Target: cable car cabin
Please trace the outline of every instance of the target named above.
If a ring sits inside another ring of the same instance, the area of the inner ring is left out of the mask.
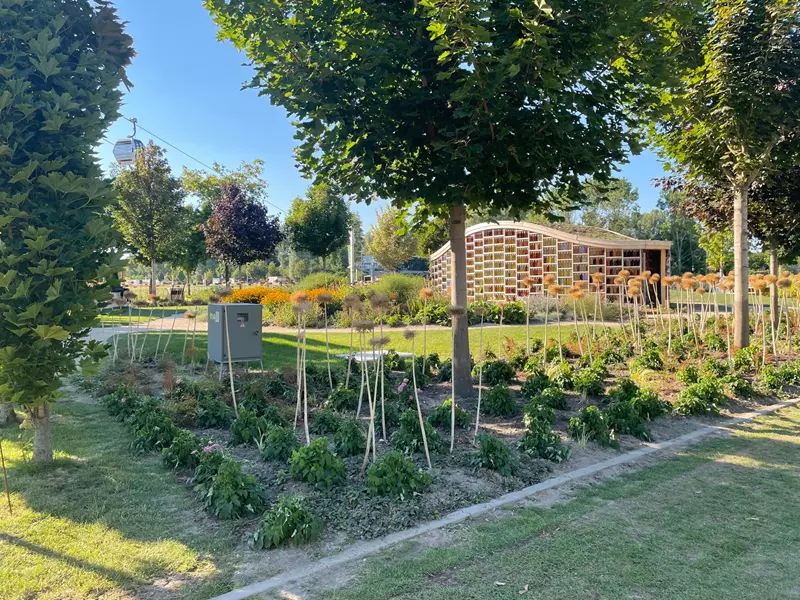
[[[144,144],[139,140],[131,137],[121,139],[114,145],[113,154],[118,164],[122,166],[129,166],[135,163],[136,154],[144,148]]]

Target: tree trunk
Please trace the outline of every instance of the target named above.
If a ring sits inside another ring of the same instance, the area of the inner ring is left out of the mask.
[[[327,267],[326,262],[327,256],[324,255],[320,258],[322,258],[322,270],[323,272],[327,272]]]
[[[467,303],[466,247],[465,236],[466,207],[462,205],[452,205],[450,209],[451,269],[451,304],[465,308],[465,314],[456,317],[453,321],[453,331],[454,349],[452,363],[452,377],[457,389],[464,395],[471,395],[473,390],[471,374],[468,322],[468,318],[466,313]]]
[[[777,331],[780,316],[779,309],[779,292],[776,284],[771,284],[770,289],[769,303],[770,317],[773,331]],[[770,273],[778,278],[780,274],[780,267],[778,259],[778,252],[777,243],[772,235],[769,240],[770,256]]]
[[[742,348],[749,345],[749,305],[748,301],[749,275],[748,257],[749,243],[747,226],[748,212],[748,191],[749,186],[745,183],[736,183],[734,187],[734,204],[733,225],[734,247],[734,267],[735,283],[733,304],[734,312],[734,332],[733,343],[735,348]]]
[[[230,290],[231,289],[230,280],[231,279],[230,268],[228,262],[224,263],[224,272],[225,286],[226,290]]]
[[[150,295],[155,296],[157,293],[156,281],[157,267],[157,263],[154,257],[151,261],[151,267],[150,290]]]
[[[3,402],[0,402],[0,427],[16,424],[18,420],[12,404]]]
[[[29,411],[29,416],[33,431],[33,455],[32,457],[34,462],[51,462],[53,458],[52,440],[50,422],[49,404],[44,404]]]

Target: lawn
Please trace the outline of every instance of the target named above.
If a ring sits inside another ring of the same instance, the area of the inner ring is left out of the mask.
[[[173,307],[162,307],[151,309],[146,307],[141,309],[134,307],[130,316],[130,320],[133,324],[146,322],[167,317],[171,317],[176,314],[182,314],[188,310],[194,310],[198,307],[186,306],[177,306]],[[129,317],[127,308],[114,308],[112,309],[106,309],[96,320],[96,327],[104,326],[107,327],[111,326],[128,325],[129,321]]]
[[[738,428],[734,437],[713,440],[685,451],[677,457],[610,482],[584,489],[573,501],[549,508],[517,509],[512,515],[493,522],[468,525],[443,547],[428,549],[416,543],[394,548],[367,562],[347,588],[325,592],[313,587],[309,598],[332,600],[415,600],[533,598],[552,600],[605,599],[692,600],[790,598],[800,597],[800,535],[795,501],[800,484],[800,410],[794,408]]]
[[[263,333],[263,356],[265,368],[272,369],[295,366],[296,357],[296,336],[290,333]],[[524,326],[490,326],[483,329],[484,348],[498,354],[498,345],[504,344],[508,338],[519,347],[524,347],[526,335]],[[442,360],[452,357],[451,331],[438,329],[429,331],[427,335],[427,353],[438,353]],[[325,360],[325,332],[317,330],[309,330],[307,337],[307,355],[309,361],[319,362]],[[387,348],[402,352],[410,352],[412,342],[404,338],[402,329],[385,329],[383,333],[392,339]],[[350,338],[349,333],[329,333],[329,342],[331,355],[348,353]],[[204,365],[207,345],[207,337],[205,332],[197,332],[195,339],[197,354],[197,361]],[[145,354],[155,351],[157,341],[156,336],[161,335],[160,345],[162,349],[168,335],[167,331],[156,333],[150,330],[146,343]],[[169,351],[179,357],[183,349],[185,332],[175,331],[170,342]],[[474,326],[470,331],[470,345],[473,355],[477,355],[479,346],[480,330]],[[540,325],[530,327],[530,339],[543,339],[544,327]],[[574,323],[562,324],[562,336],[565,342],[570,334],[575,332]],[[415,352],[421,355],[423,347],[423,334],[419,331],[415,343]],[[557,327],[550,325],[548,329],[548,339],[557,339]],[[191,346],[191,333],[189,333],[187,347]],[[118,347],[123,348],[125,344],[122,339]],[[143,341],[140,333],[139,342]],[[358,344],[357,335],[354,342]]]
[[[5,496],[0,504],[0,598],[10,600],[34,598],[45,599],[124,598],[157,595],[158,586],[152,584],[168,576],[186,584],[178,597],[204,599],[231,587],[232,552],[239,540],[232,524],[206,518],[190,489],[177,483],[176,477],[153,456],[135,456],[128,450],[129,434],[98,405],[81,401],[58,401],[55,406],[53,428],[56,463],[45,468],[35,468],[23,458],[29,454],[27,431],[16,428],[1,429],[13,504],[13,516],[8,515]]]

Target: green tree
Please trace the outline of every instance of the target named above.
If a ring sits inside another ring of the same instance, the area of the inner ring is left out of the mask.
[[[602,228],[633,237],[641,217],[639,201],[639,193],[629,180],[622,178],[614,179],[608,182],[602,182],[591,178],[584,183],[582,191],[585,197],[585,205],[580,214],[581,224]]]
[[[413,228],[417,242],[418,252],[424,256],[428,256],[439,249],[449,241],[449,224],[446,218],[440,217],[432,218],[428,223]]]
[[[453,261],[452,303],[467,305],[465,230],[466,208],[491,214],[507,209],[548,214],[578,202],[582,178],[592,174],[600,181],[609,179],[613,163],[623,160],[628,148],[638,149],[635,117],[630,107],[647,89],[642,83],[665,72],[649,59],[670,44],[661,34],[672,35],[669,16],[649,14],[646,0],[583,0],[577,4],[563,0],[509,3],[490,0],[398,0],[394,2],[323,0],[312,2],[263,2],[259,0],[204,0],[223,37],[245,52],[257,69],[251,85],[296,118],[297,157],[303,173],[329,184],[356,201],[370,202],[377,198],[390,199],[397,208],[412,208],[416,222],[423,223],[433,216],[448,217]],[[453,377],[462,391],[472,387],[466,315],[454,319]]]
[[[289,241],[294,250],[307,252],[322,259],[322,269],[326,270],[328,256],[348,243],[351,220],[347,204],[341,195],[333,193],[327,185],[315,185],[309,190],[306,199],[296,198],[293,203],[285,222]]]
[[[212,164],[212,172],[201,170],[183,169],[182,181],[184,189],[198,199],[200,207],[208,211],[206,218],[210,215],[210,207],[216,200],[222,196],[225,186],[234,185],[243,190],[250,199],[261,202],[266,199],[268,184],[263,178],[264,160],[256,159],[251,162],[243,161],[238,169],[231,170],[216,162]]]
[[[101,345],[85,339],[98,313],[98,307],[110,299],[109,282],[123,267],[118,253],[107,250],[115,245],[113,223],[106,213],[114,196],[93,155],[110,124],[119,116],[122,83],[128,84],[125,71],[134,53],[114,9],[106,3],[92,3],[87,0],[0,2],[0,157],[0,363],[0,402],[21,405],[33,430],[33,460],[52,461],[49,407],[59,396],[60,378],[75,371],[77,361],[85,368],[105,353]]]
[[[710,231],[706,231],[700,236],[699,243],[700,247],[706,252],[706,262],[709,270],[715,271],[724,274],[733,263],[733,236],[729,230],[716,232]]]
[[[734,346],[743,347],[749,344],[748,289],[748,201],[752,186],[768,169],[793,155],[800,116],[800,35],[800,3],[783,0],[709,0],[697,6],[698,11],[694,27],[685,29],[682,36],[693,41],[697,51],[686,55],[690,58],[684,67],[676,67],[681,81],[660,96],[658,109],[660,117],[654,135],[665,154],[674,160],[690,181],[702,180],[727,187],[733,198],[733,219],[735,288],[734,293]]]
[[[662,191],[658,204],[659,209],[667,215],[667,220],[662,229],[663,234],[662,238],[672,242],[672,248],[670,252],[670,266],[672,274],[681,274],[685,272],[699,273],[706,265],[706,255],[699,242],[700,237],[703,233],[697,221],[686,214],[681,208],[686,196],[678,191]]]
[[[373,256],[381,266],[390,271],[396,270],[398,266],[406,262],[415,254],[417,246],[415,237],[405,225],[400,210],[390,206],[377,213],[376,224],[371,227],[366,238],[366,248],[368,253]]]
[[[116,169],[114,184],[117,195],[117,202],[112,214],[124,239],[140,260],[150,264],[150,294],[156,294],[157,262],[172,259],[184,236],[186,229],[185,219],[187,215],[183,202],[185,195],[179,179],[172,176],[171,169],[162,149],[151,141],[136,155],[133,167]]]
[[[208,259],[205,236],[201,227],[206,223],[211,214],[210,205],[206,205],[200,208],[196,208],[188,206],[184,208],[183,226],[180,232],[176,232],[177,237],[172,253],[172,260],[174,264],[181,268],[185,274],[188,287],[188,293],[191,294],[192,275],[196,272],[201,263]]]

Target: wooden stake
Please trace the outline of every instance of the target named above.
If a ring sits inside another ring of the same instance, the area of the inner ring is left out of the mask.
[[[2,463],[2,467],[3,473],[5,490],[7,498],[8,506],[10,515],[13,515],[12,505],[11,503],[7,475],[2,446],[2,441],[0,438],[0,463]]]
[[[230,345],[228,320],[227,305],[224,305],[223,310],[224,328],[226,343],[229,372],[229,376],[234,412],[237,419],[239,415],[235,392],[234,377],[232,366],[232,361]]]

